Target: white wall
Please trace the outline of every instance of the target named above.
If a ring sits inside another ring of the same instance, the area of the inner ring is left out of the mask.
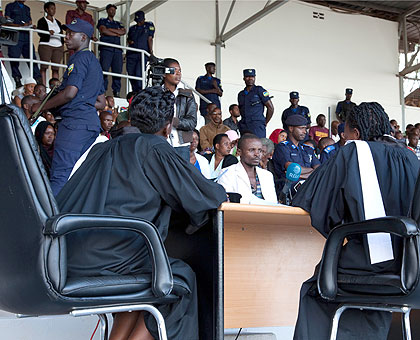
[[[315,123],[315,116],[321,112],[327,114],[329,105],[334,113],[336,103],[344,97],[344,89],[351,86],[354,90],[353,100],[358,103],[362,101],[378,101],[385,107],[392,107],[391,117],[400,117],[399,109],[393,110],[399,105],[398,68],[397,23],[365,16],[336,13],[326,8],[292,0],[226,42],[226,48],[222,48],[222,82],[224,89],[222,104],[224,116],[228,116],[228,106],[237,101],[237,93],[243,88],[242,69],[251,67],[257,69],[257,84],[264,86],[274,97],[275,115],[268,128],[269,132],[281,125],[281,112],[289,106],[288,93],[294,89],[301,93],[301,104],[309,107]],[[146,20],[152,20],[156,25],[155,54],[160,57],[176,57],[181,63],[184,79],[194,86],[196,77],[204,73],[204,63],[215,59],[215,48],[209,44],[215,39],[215,8],[214,1],[169,1],[146,15]],[[238,1],[236,5],[226,31],[264,7],[265,1]],[[231,1],[221,1],[221,25],[226,15]],[[313,19],[313,11],[325,13],[325,20]],[[133,10],[138,9],[135,1]]]

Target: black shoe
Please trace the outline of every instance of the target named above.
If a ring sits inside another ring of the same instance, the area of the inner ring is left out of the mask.
[[[120,93],[115,91],[113,91],[113,96],[116,97],[120,97]]]
[[[14,80],[16,85],[16,89],[22,87],[21,78],[17,77],[15,77]]]

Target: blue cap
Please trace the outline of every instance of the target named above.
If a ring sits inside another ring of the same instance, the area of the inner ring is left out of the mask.
[[[297,114],[288,117],[285,122],[287,126],[306,126],[307,124],[307,120],[303,115]]]
[[[291,92],[289,93],[290,99],[299,99],[299,93],[296,91]]]
[[[353,93],[353,89],[349,88],[346,88],[345,92],[346,91],[345,93],[348,94],[352,94]]]
[[[339,135],[344,132],[345,123],[341,123],[340,125],[339,123],[338,130],[338,135]]]
[[[93,26],[89,23],[88,22],[78,18],[72,20],[70,24],[68,24],[63,26],[67,28],[74,32],[84,33],[85,34],[90,38],[92,37],[94,30]]]
[[[140,11],[135,12],[135,20],[136,22],[140,22],[144,20],[145,18],[145,13],[143,11],[139,10]]]
[[[244,77],[248,77],[250,76],[254,77],[256,76],[256,72],[255,69],[244,69],[243,71],[243,75]]]

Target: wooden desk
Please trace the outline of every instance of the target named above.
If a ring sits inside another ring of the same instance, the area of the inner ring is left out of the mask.
[[[224,236],[219,234],[219,238],[224,238],[224,328],[287,326],[294,326],[297,316],[300,288],[302,283],[312,275],[315,266],[320,260],[325,240],[316,230],[311,227],[309,214],[299,208],[284,206],[275,207],[270,206],[243,205],[231,203],[224,203],[219,209],[217,218],[219,227],[224,223]]]

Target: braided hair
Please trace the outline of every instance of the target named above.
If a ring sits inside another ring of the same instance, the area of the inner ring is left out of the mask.
[[[131,125],[137,127],[142,133],[153,134],[160,130],[168,123],[172,121],[174,114],[174,104],[175,96],[169,91],[164,91],[161,86],[154,86],[145,89],[137,94],[133,99],[129,108],[129,112],[131,119]]]
[[[351,129],[356,128],[360,133],[360,138],[365,141],[374,140],[391,133],[391,127],[388,116],[381,105],[376,102],[364,102],[359,105],[354,107],[352,111],[347,115],[346,122]]]

